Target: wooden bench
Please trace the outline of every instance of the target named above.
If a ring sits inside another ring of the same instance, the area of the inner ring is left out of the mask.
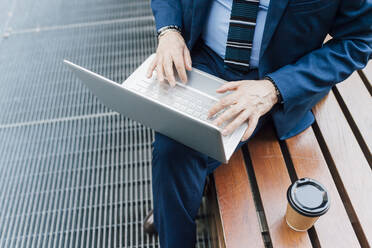
[[[354,73],[344,82],[336,86],[313,110],[317,122],[302,133],[285,141],[278,141],[271,124],[267,125],[245,146],[235,153],[228,164],[220,166],[214,173],[214,183],[208,194],[208,200],[211,211],[210,220],[213,236],[213,247],[225,247],[229,248],[244,247],[327,247],[336,248],[372,247],[372,158],[371,154],[372,144],[372,60],[365,69]],[[295,232],[286,225],[284,218],[287,203],[286,192],[289,185],[298,178],[303,177],[313,178],[324,184],[329,192],[331,200],[330,210],[307,232]]]

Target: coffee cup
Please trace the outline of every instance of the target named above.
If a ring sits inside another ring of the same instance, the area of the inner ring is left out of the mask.
[[[288,202],[287,207],[285,218],[287,223],[289,227],[296,231],[306,231],[311,228],[318,219],[327,212],[330,206],[330,201],[329,196],[326,189],[322,184],[317,181],[313,179],[307,178],[301,178],[295,182],[288,188],[287,193],[287,198]]]

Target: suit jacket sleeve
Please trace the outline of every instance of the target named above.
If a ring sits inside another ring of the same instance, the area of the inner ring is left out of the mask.
[[[152,0],[151,3],[152,10],[155,18],[156,28],[158,30],[164,26],[175,25],[181,28],[182,28],[182,9],[181,5],[180,0]]]
[[[372,0],[345,0],[341,1],[336,19],[330,33],[333,38],[320,48],[315,50],[299,59],[296,63],[285,66],[267,75],[274,80],[283,98],[283,106],[282,111],[287,112],[294,108],[298,108],[300,104],[310,109],[317,103],[314,100],[325,94],[333,85],[346,79],[354,70],[364,68],[371,57],[372,51]]]

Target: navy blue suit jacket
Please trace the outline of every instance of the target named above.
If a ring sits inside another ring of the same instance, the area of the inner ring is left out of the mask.
[[[363,68],[371,57],[372,51],[372,0],[272,0],[270,4],[263,37],[258,70],[260,79],[268,75],[274,80],[282,95],[284,103],[278,110],[273,113],[273,119],[278,135],[282,139],[290,137],[302,131],[315,121],[310,109],[327,94],[333,85],[346,79],[354,70]],[[182,28],[183,33],[187,46],[191,49],[200,36],[212,0],[152,0],[151,4],[155,18],[157,29],[169,25],[176,25]],[[334,38],[323,45],[324,39],[328,33]]]

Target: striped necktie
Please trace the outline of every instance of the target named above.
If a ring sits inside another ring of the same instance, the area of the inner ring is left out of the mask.
[[[227,66],[234,69],[241,71],[249,71],[249,64],[255,27],[259,4],[259,0],[233,0],[228,34],[226,48],[225,57],[224,61]]]

